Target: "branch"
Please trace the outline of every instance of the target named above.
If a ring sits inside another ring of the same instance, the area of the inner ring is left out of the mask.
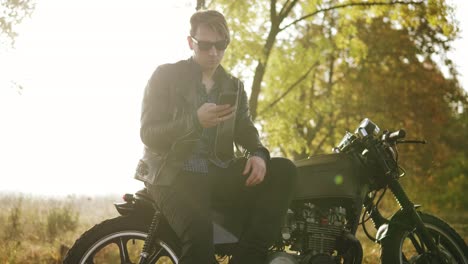
[[[333,119],[333,112],[330,112],[329,115],[330,120],[326,122],[329,124],[329,128],[328,132],[326,132],[324,136],[315,149],[310,156],[317,155],[322,148],[328,138],[333,135],[336,125],[336,120]],[[323,122],[323,119],[322,120]]]
[[[276,23],[277,18],[276,7],[276,0],[271,0],[270,3],[270,17],[272,18],[270,18],[272,22],[272,24]]]
[[[365,6],[363,7],[372,6],[397,5],[399,4],[406,5],[413,4],[417,5],[425,3],[422,1],[418,1],[416,2],[412,1],[408,2],[404,1],[394,1],[392,2],[353,2],[337,5],[322,9],[317,10],[314,12],[295,20],[289,24],[284,27],[280,28],[280,32],[291,26],[296,24],[301,21],[309,18],[319,13],[326,12],[331,10],[349,7],[356,6]]]
[[[205,2],[205,0],[197,0],[196,10],[198,11],[204,9],[206,9]]]
[[[281,21],[285,18],[296,4],[297,4],[298,0],[294,0],[290,3],[289,4],[289,0],[287,0],[285,4],[282,8],[279,14],[280,20]]]
[[[279,13],[279,15],[282,15],[283,14],[285,9],[288,5],[290,1],[291,0],[286,0],[286,1],[282,7]]]
[[[310,156],[312,156],[317,155],[322,148],[324,144],[329,137],[330,133],[325,134],[324,136],[315,149],[311,154]]]
[[[212,6],[213,2],[216,2],[213,0],[211,1],[207,4],[206,5],[207,9],[212,9]]]
[[[268,109],[272,107],[276,104],[290,92],[307,77],[313,69],[317,66],[318,66],[318,63],[315,63],[308,69],[306,73],[302,76],[294,83],[281,95],[266,107],[261,111],[260,111],[258,115],[260,115],[267,111]]]
[[[317,112],[317,116],[315,119],[317,120],[316,123],[315,127],[310,127],[310,129],[308,129],[307,133],[305,136],[305,140],[308,142],[312,142],[316,137],[321,128],[324,121],[324,116],[321,114]]]

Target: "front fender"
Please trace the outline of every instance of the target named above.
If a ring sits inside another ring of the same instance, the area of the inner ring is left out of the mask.
[[[400,210],[391,217],[389,222],[381,225],[378,229],[376,236],[376,241],[380,244],[382,240],[386,238],[391,237],[396,233],[396,231],[404,230],[409,232],[414,231],[415,227],[415,226],[412,222],[410,216],[409,218],[405,212],[406,211]],[[419,208],[420,206],[419,205],[415,205],[415,209]]]
[[[135,209],[135,204],[130,202],[123,202],[119,203],[114,203],[114,205],[116,209],[120,215],[125,216],[130,215],[135,212],[136,208]]]
[[[135,195],[129,194],[124,194],[124,202],[118,203],[113,203],[119,213],[124,216],[133,214],[152,215],[154,214],[154,205],[150,197],[144,191],[138,191]]]

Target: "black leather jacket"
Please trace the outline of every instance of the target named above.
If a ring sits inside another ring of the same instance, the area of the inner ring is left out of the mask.
[[[142,105],[140,136],[145,146],[143,158],[139,162],[135,176],[136,179],[155,185],[170,185],[180,170],[184,160],[188,158],[200,137],[202,131],[197,124],[196,86],[201,78],[201,67],[191,59],[187,59],[173,64],[167,64],[159,66],[152,75],[146,87]],[[268,152],[259,139],[258,132],[250,118],[247,98],[242,82],[225,72],[221,66],[217,69],[222,92],[237,92],[236,116],[218,125],[214,153],[220,159],[225,161],[234,158],[233,143],[239,144],[250,152],[254,152],[261,148]]]

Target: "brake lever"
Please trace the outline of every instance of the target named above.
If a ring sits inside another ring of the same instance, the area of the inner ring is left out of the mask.
[[[398,144],[427,144],[427,141],[425,140],[399,140],[395,142]]]

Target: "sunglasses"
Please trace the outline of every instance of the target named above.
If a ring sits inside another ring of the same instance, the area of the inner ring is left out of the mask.
[[[216,41],[218,42],[201,41],[191,36],[193,42],[197,44],[200,50],[206,51],[210,50],[213,46],[218,50],[220,51],[224,51],[227,48],[228,44],[226,40]]]

